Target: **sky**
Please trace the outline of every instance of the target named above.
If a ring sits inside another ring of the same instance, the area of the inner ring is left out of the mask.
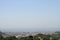
[[[60,31],[60,0],[0,0],[0,30],[3,31],[10,32],[8,31],[13,32],[40,32],[53,31]]]

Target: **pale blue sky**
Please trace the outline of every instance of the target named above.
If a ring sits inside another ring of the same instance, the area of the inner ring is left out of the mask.
[[[28,32],[35,31],[60,31],[60,0],[0,0],[0,30],[5,31],[30,31]]]

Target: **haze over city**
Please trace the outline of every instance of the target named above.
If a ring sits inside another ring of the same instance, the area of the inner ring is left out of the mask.
[[[0,30],[4,32],[43,32],[56,31],[60,31],[60,0],[0,0]]]

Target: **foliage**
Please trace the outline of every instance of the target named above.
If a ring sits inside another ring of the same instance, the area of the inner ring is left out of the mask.
[[[0,40],[41,40],[37,37],[39,37],[43,38],[43,40],[50,40],[50,37],[52,37],[52,40],[58,40],[60,37],[58,39],[57,37],[55,38],[49,35],[37,34],[39,35],[33,36],[30,35],[30,36],[17,38],[14,36],[4,38],[3,36],[0,36]]]

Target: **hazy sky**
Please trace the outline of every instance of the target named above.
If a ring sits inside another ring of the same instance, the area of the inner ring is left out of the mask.
[[[5,31],[16,31],[14,32],[19,31],[30,31],[28,32],[37,31],[60,31],[60,0],[0,0],[0,30]]]

